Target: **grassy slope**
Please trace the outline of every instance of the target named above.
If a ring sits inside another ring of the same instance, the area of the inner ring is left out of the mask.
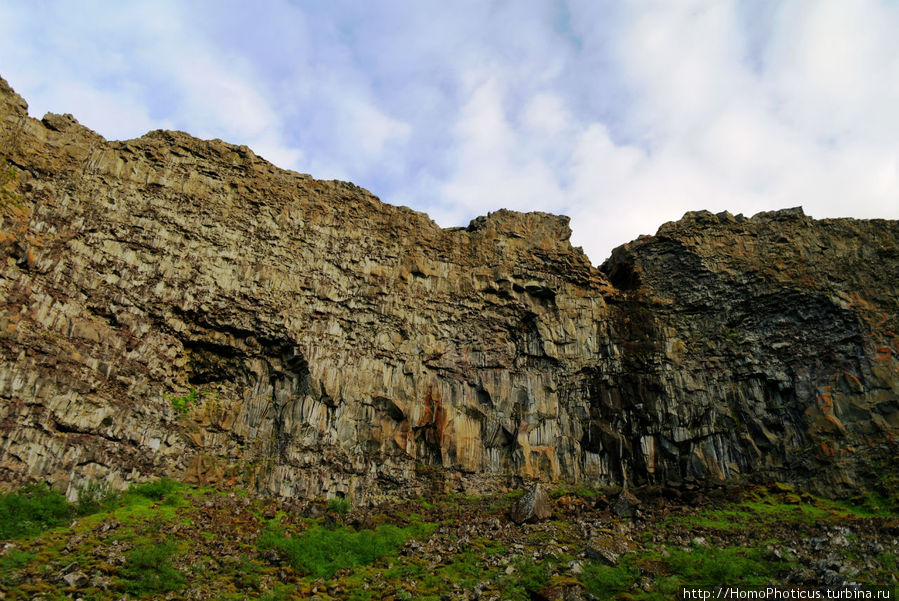
[[[116,497],[96,498],[81,513],[93,512],[40,532],[25,532],[0,549],[0,588],[7,599],[72,599],[99,600],[129,598],[210,599],[443,599],[554,599],[571,590],[601,598],[670,599],[684,586],[711,585],[819,584],[827,570],[860,583],[894,584],[899,523],[894,507],[878,496],[863,497],[859,506],[818,499],[783,486],[742,488],[675,502],[650,495],[640,507],[642,515],[635,520],[617,518],[606,509],[605,497],[593,491],[554,491],[554,520],[522,527],[509,523],[505,515],[515,495],[473,498],[456,495],[396,503],[369,510],[351,510],[346,503],[318,501],[288,504],[235,492],[200,489],[165,481],[142,486]],[[620,557],[614,566],[601,558],[603,548]]]

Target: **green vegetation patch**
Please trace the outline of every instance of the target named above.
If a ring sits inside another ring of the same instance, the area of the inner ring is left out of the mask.
[[[342,499],[308,501],[301,506],[286,506],[276,499],[248,497],[232,489],[197,488],[165,478],[135,485],[123,493],[111,493],[102,483],[78,485],[78,504],[67,504],[61,494],[39,484],[2,496],[3,528],[28,522],[28,528],[0,552],[0,589],[8,599],[62,599],[73,591],[54,574],[74,563],[91,581],[78,587],[83,599],[113,601],[121,598],[264,599],[275,601],[317,597],[326,600],[370,601],[387,598],[432,601],[478,592],[482,597],[517,601],[564,596],[581,589],[599,599],[660,600],[674,598],[683,586],[759,586],[805,576],[808,553],[797,541],[831,535],[835,526],[848,528],[844,542],[834,549],[850,565],[859,567],[858,582],[885,583],[898,568],[893,547],[875,549],[862,534],[866,529],[893,527],[896,519],[883,513],[889,500],[879,489],[861,495],[851,503],[824,500],[784,485],[736,487],[690,507],[679,505],[656,514],[648,502],[646,523],[629,522],[627,530],[610,523],[605,505],[591,501],[591,491],[567,487],[553,491],[554,519],[535,524],[509,525],[506,511],[520,494],[497,494],[477,499],[458,494],[445,494],[354,510]],[[628,538],[616,565],[585,559],[585,550],[621,536]],[[575,520],[594,525],[588,538]],[[407,546],[410,539],[427,541]]]
[[[0,207],[10,204],[17,206],[21,206],[21,201],[15,191],[15,187],[17,182],[17,170],[9,163],[8,159],[3,159],[0,163]]]
[[[352,506],[349,500],[345,498],[333,498],[328,501],[327,507],[327,511],[335,513],[341,516],[345,516],[350,510]]]
[[[24,551],[17,549],[12,549],[4,555],[0,556],[0,584],[7,587],[13,586],[17,583],[19,576],[19,571],[30,563],[36,557],[36,553]]]
[[[178,549],[174,544],[166,542],[145,544],[136,547],[129,552],[126,565],[122,570],[121,586],[129,593],[140,596],[151,594],[156,594],[179,590],[185,586],[186,576],[172,566],[172,557]]]
[[[47,530],[67,524],[74,517],[90,516],[108,510],[122,517],[134,511],[149,513],[148,502],[161,501],[166,505],[177,505],[180,501],[180,485],[167,477],[159,480],[133,486],[127,491],[121,494],[111,491],[106,483],[89,482],[76,486],[78,502],[70,505],[63,494],[42,483],[26,485],[18,490],[0,495],[0,539],[14,539],[36,535]],[[92,525],[96,520],[88,520],[87,524]]]
[[[728,547],[719,549],[711,547],[697,547],[692,549],[668,548],[669,555],[664,561],[669,571],[685,584],[694,584],[700,586],[710,586],[732,584],[743,586],[760,586],[768,583],[777,571],[776,567],[763,560],[761,550],[757,548]],[[676,586],[680,588],[681,582]]]
[[[35,534],[67,523],[75,511],[63,495],[44,484],[30,484],[17,491],[0,495],[0,539],[13,539]]]
[[[887,494],[883,494],[878,491],[866,491],[855,497],[849,502],[843,501],[834,502],[834,504],[859,517],[887,517],[899,514],[899,492],[892,490]],[[897,481],[895,486],[899,487],[899,481]]]
[[[435,526],[431,524],[415,522],[403,528],[392,525],[382,525],[372,530],[356,530],[347,526],[335,527],[331,529],[316,525],[295,536],[286,536],[276,527],[268,527],[259,538],[258,545],[263,550],[275,549],[285,562],[305,575],[315,578],[330,578],[340,569],[369,564],[386,555],[396,554],[410,538],[426,538]]]
[[[538,562],[529,557],[522,557],[513,562],[514,571],[510,574],[504,574],[498,578],[498,583],[503,593],[503,598],[512,601],[527,601],[534,598],[535,594],[548,584],[553,571],[553,561]]]
[[[762,586],[776,580],[790,565],[787,561],[773,563],[764,558],[762,550],[755,548],[729,547],[723,548],[705,547],[683,548],[667,546],[663,552],[637,552],[624,557],[619,565],[613,567],[593,561],[584,567],[582,581],[588,592],[600,598],[611,598],[627,592],[633,599],[664,599],[675,598],[684,586],[712,587],[722,585],[749,587]],[[634,591],[635,586],[644,574],[653,576],[654,586],[648,591]]]
[[[707,509],[697,514],[672,517],[662,523],[663,528],[677,527],[700,528],[725,532],[743,531],[749,528],[756,532],[763,528],[771,528],[787,526],[812,526],[823,521],[838,522],[849,518],[885,517],[897,514],[889,499],[875,492],[869,491],[850,501],[834,501],[796,493],[785,485],[776,485],[773,490],[761,487],[739,502],[730,503],[721,508]]]
[[[590,593],[602,599],[611,598],[615,595],[629,591],[638,578],[638,572],[627,566],[623,565],[613,566],[592,562],[583,568],[582,582]]]
[[[184,414],[189,410],[190,406],[196,403],[201,393],[195,388],[191,387],[188,393],[182,396],[174,396],[168,397],[172,407],[176,412]]]
[[[80,516],[90,515],[112,507],[117,503],[119,496],[117,492],[110,489],[107,482],[102,482],[88,481],[76,486],[77,496],[78,500],[75,512]]]
[[[164,477],[157,480],[131,486],[127,492],[130,495],[134,495],[157,501],[163,501],[168,500],[174,503],[176,490],[179,484],[168,478]]]

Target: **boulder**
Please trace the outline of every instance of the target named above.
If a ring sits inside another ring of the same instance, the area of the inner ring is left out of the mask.
[[[89,580],[86,574],[81,571],[76,571],[63,575],[62,579],[66,584],[68,586],[78,588],[86,586],[88,584]]]
[[[632,518],[636,516],[638,511],[638,507],[641,501],[634,495],[626,489],[621,491],[611,505],[611,511],[616,515],[620,517]]]
[[[519,524],[526,523],[533,523],[551,518],[552,513],[551,502],[549,496],[539,483],[532,486],[515,504],[512,508],[510,515],[511,520]]]

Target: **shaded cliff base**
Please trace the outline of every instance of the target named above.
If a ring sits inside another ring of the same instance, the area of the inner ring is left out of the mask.
[[[445,494],[387,503],[372,509],[351,509],[348,503],[331,500],[280,500],[162,481],[134,487],[120,498],[92,497],[88,515],[48,531],[16,538],[0,548],[0,593],[4,599],[90,599],[153,598],[205,600],[265,599],[269,601],[301,599],[336,600],[415,599],[425,601],[497,600],[582,601],[617,597],[629,599],[674,599],[683,587],[831,587],[885,585],[895,589],[899,567],[899,499],[866,494],[851,502],[832,502],[798,491],[789,485],[650,488],[629,491],[558,488],[550,490],[552,520],[516,525],[508,517],[518,493],[472,496]]]

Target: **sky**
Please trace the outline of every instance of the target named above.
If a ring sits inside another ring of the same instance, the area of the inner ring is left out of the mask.
[[[598,265],[618,246],[694,210],[750,214],[801,205],[813,217],[899,218],[899,0],[663,0],[327,0],[71,2],[0,0],[0,73],[28,102],[31,116],[67,112],[108,139],[130,139],[160,127],[245,145],[276,165],[325,179],[345,179],[370,190],[385,202],[426,212],[442,227],[465,225],[474,217],[502,208],[570,215],[574,242]]]

